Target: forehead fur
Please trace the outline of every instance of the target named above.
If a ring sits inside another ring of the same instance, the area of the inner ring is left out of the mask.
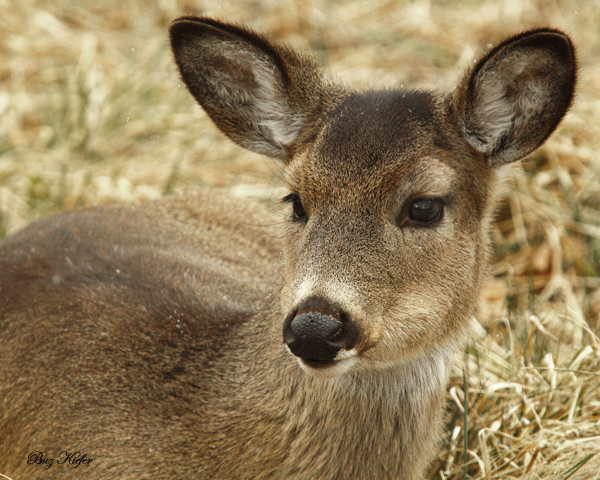
[[[419,162],[431,157],[434,149],[443,148],[447,143],[436,119],[436,97],[430,93],[418,91],[398,91],[386,90],[358,94],[340,105],[327,115],[322,129],[315,142],[318,147],[314,152],[307,152],[290,165],[289,178],[291,183],[302,190],[320,186],[323,195],[323,182],[327,182],[327,189],[345,189],[358,181],[367,189],[385,190],[387,183],[391,189],[399,177],[410,174]]]
[[[328,115],[323,138],[323,151],[324,160],[342,156],[351,157],[359,162],[359,168],[372,167],[387,159],[387,153],[392,153],[396,156],[408,147],[413,151],[418,138],[423,135],[428,135],[435,131],[434,124],[434,96],[425,92],[401,91],[387,90],[360,94],[342,104]]]

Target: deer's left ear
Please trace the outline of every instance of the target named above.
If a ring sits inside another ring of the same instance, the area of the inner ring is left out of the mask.
[[[314,126],[332,106],[342,101],[346,94],[343,88],[336,87],[327,79],[311,59],[273,42],[245,27],[221,22],[209,18],[183,17],[173,22],[170,29],[170,37],[175,59],[183,79],[189,90],[220,130],[239,145],[253,151],[286,161],[290,160],[291,153],[304,140],[311,137]]]
[[[496,166],[519,160],[540,146],[556,128],[567,111],[572,101],[576,80],[576,64],[574,48],[568,36],[557,30],[541,29],[524,33],[511,38],[495,48],[476,65],[459,86],[453,97],[457,114],[459,127],[464,137],[474,149],[485,154],[490,164]]]

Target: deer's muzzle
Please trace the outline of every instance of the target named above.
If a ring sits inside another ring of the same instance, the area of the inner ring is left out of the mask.
[[[298,309],[290,313],[286,319],[283,330],[284,342],[292,353],[301,359],[308,365],[314,368],[328,367],[335,359],[341,349],[349,350],[355,345],[358,334],[357,328],[345,312],[326,300],[318,297],[310,297],[301,303]]]

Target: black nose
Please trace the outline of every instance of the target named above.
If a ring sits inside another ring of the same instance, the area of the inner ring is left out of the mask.
[[[350,349],[356,342],[356,329],[347,315],[339,308],[321,298],[311,297],[302,303],[298,309],[290,314],[286,319],[283,331],[284,341],[292,353],[309,363],[324,363],[331,362],[342,348]]]

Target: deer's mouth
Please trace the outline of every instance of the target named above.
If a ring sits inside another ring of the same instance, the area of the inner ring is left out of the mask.
[[[297,358],[299,364],[304,371],[306,373],[314,377],[327,378],[333,378],[338,377],[351,370],[358,360],[358,357],[355,350],[347,351],[340,351],[342,358],[338,358],[331,360],[305,359],[301,358]]]
[[[330,367],[334,365],[334,364],[338,362],[336,360],[332,360],[328,361],[329,360],[307,359],[300,359],[300,361],[309,367],[316,369],[321,369]]]

